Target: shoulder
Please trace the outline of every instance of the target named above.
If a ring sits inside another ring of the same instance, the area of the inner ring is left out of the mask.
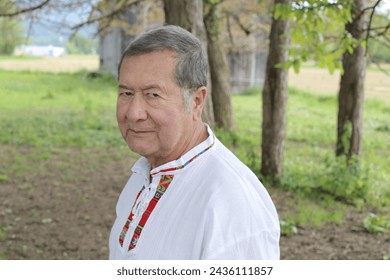
[[[228,149],[216,138],[214,148],[213,148],[205,161],[202,172],[206,175],[209,182],[214,182],[220,185],[224,183],[228,185],[252,185],[262,187],[262,185],[256,175]]]
[[[207,192],[210,198],[210,208],[215,209],[227,208],[231,209],[235,207],[240,208],[240,211],[246,211],[258,213],[264,213],[264,209],[268,209],[271,216],[276,216],[276,211],[273,203],[267,191],[254,173],[216,138],[215,146],[204,162],[199,171],[199,175],[203,177],[203,185],[206,185],[202,189]],[[216,204],[221,206],[216,208]]]
[[[271,259],[278,258],[279,226],[278,216],[274,205],[267,191],[254,173],[220,142],[217,139],[215,148],[205,161],[202,171],[205,175],[208,183],[203,189],[208,193],[209,200],[204,210],[207,220],[205,232],[205,236],[208,236],[203,258],[241,258],[245,259],[252,258],[266,258]]]

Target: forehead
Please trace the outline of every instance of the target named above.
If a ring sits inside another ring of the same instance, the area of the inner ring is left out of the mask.
[[[162,50],[160,51],[153,51],[153,52],[126,57],[123,59],[118,78],[120,84],[124,84],[133,88],[141,88],[148,84],[159,84],[162,88],[172,83],[176,84],[175,79],[176,61],[175,52],[170,50]]]
[[[159,69],[167,70],[171,70],[176,68],[176,52],[169,50],[160,50],[147,53],[130,56],[124,57],[121,65],[120,72],[121,75],[123,72],[134,71],[139,71],[142,69],[159,71]]]

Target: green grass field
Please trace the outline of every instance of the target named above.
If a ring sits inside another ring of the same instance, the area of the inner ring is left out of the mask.
[[[0,144],[14,151],[16,160],[0,170],[0,180],[8,180],[10,170],[25,169],[23,157],[32,155],[24,155],[20,151],[22,147],[34,147],[34,155],[41,158],[50,157],[51,150],[59,150],[63,147],[102,147],[107,146],[123,148],[123,143],[117,128],[115,114],[116,92],[116,81],[108,77],[91,78],[84,72],[55,74],[51,73],[0,70]],[[378,206],[390,205],[390,188],[388,184],[390,180],[390,104],[387,100],[368,98],[365,104],[363,140],[363,153],[359,172],[351,174],[342,162],[334,158],[334,149],[336,138],[336,127],[337,107],[336,98],[328,95],[320,95],[291,88],[289,94],[287,136],[285,147],[284,175],[281,186],[288,190],[300,191],[309,194],[316,190],[322,190],[346,197],[350,195],[361,204],[365,201]],[[261,98],[259,89],[251,89],[247,93],[233,96],[234,113],[239,129],[234,132],[217,131],[218,136],[228,146],[257,174],[260,167]],[[365,192],[363,201],[360,192]]]

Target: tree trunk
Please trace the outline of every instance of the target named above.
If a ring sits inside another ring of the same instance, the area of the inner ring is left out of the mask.
[[[212,99],[215,122],[218,127],[229,130],[235,127],[231,102],[231,97],[229,65],[227,59],[227,57],[223,42],[220,39],[219,22],[217,16],[217,6],[209,4],[209,1],[205,1],[208,7],[208,13],[204,18],[204,22],[206,30],[208,42],[208,55],[210,68],[211,82],[213,91],[212,94]]]
[[[337,133],[336,156],[346,155],[348,160],[354,155],[359,156],[361,152],[362,132],[363,109],[364,101],[364,84],[366,69],[366,63],[365,50],[360,43],[358,46],[354,48],[352,53],[344,52],[342,61],[344,72],[341,77],[338,99],[338,118]],[[363,36],[368,23],[368,14],[362,11],[368,6],[367,0],[355,0],[352,9],[352,21],[346,25],[346,30],[355,39],[360,40]]]
[[[277,19],[273,19],[270,35],[269,51],[266,69],[266,73],[263,90],[263,103],[262,146],[261,173],[265,176],[269,176],[276,178],[282,176],[283,155],[286,121],[286,111],[288,95],[288,71],[281,67],[277,67],[274,65],[286,62],[288,58],[288,48],[290,41],[290,23],[282,18]],[[274,0],[274,6],[280,4],[291,5],[291,0]]]
[[[131,41],[135,38],[135,34],[131,35],[126,32],[125,28],[117,26],[112,26],[104,28],[104,24],[100,22],[98,27],[103,29],[100,33],[99,40],[99,72],[111,74],[116,77],[118,73],[118,65],[123,52],[129,43]],[[117,15],[115,17],[116,20],[120,20],[121,22],[126,23],[128,29],[137,24],[137,16],[140,11],[140,4],[134,4],[128,8]],[[108,8],[113,10],[113,2],[109,2],[110,6]],[[109,12],[109,10],[103,12]]]
[[[191,32],[201,40],[203,44],[203,46],[207,54],[207,37],[203,21],[203,0],[163,0],[164,4],[164,9],[165,13],[166,23],[180,26]],[[207,123],[212,126],[214,125],[214,115],[212,102],[211,91],[210,76],[208,79],[208,92],[205,104],[202,115],[203,121]]]

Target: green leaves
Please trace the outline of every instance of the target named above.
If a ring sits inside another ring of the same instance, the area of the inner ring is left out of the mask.
[[[291,42],[289,60],[283,67],[288,68],[292,67],[297,74],[302,63],[312,60],[316,61],[320,67],[327,68],[332,75],[338,69],[342,71],[342,65],[340,61],[344,52],[353,52],[357,45],[362,43],[352,38],[345,29],[346,24],[351,21],[352,0],[342,0],[329,2],[324,0],[312,0],[308,1],[294,1],[292,5],[286,5],[278,4],[275,6],[274,19],[280,18],[291,21]]]
[[[380,234],[386,232],[389,227],[390,229],[390,221],[389,217],[385,216],[379,216],[375,214],[371,213],[363,220],[363,226],[365,229],[367,231],[374,234]]]
[[[280,18],[284,20],[287,20],[291,16],[292,10],[290,5],[282,4],[276,4],[275,6],[274,15],[274,19],[276,19],[276,20]]]
[[[330,157],[325,160],[325,165],[326,167],[324,171],[319,177],[320,189],[324,192],[330,194],[340,200],[352,204],[357,207],[363,206],[369,199],[369,192],[373,179],[370,173],[371,171],[371,166],[362,166],[357,157],[352,157],[348,163],[345,156],[340,156],[335,158]]]
[[[294,235],[298,233],[298,230],[295,224],[292,222],[281,220],[280,219],[281,234],[285,236],[289,236]]]

